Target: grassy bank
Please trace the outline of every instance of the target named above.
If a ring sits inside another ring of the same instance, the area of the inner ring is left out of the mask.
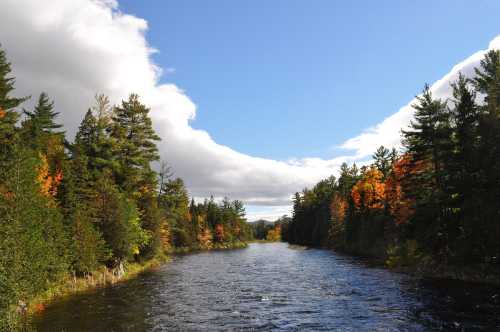
[[[81,293],[97,288],[105,287],[132,279],[145,272],[156,268],[171,259],[169,255],[181,254],[199,251],[222,250],[244,248],[249,245],[245,242],[238,241],[230,243],[216,244],[206,248],[198,247],[188,247],[172,248],[167,255],[140,263],[125,263],[123,267],[123,272],[119,272],[118,269],[110,269],[103,266],[99,269],[85,276],[76,276],[66,275],[59,283],[55,284],[46,291],[31,300],[23,307],[12,308],[10,320],[10,325],[12,330],[22,329],[30,320],[33,315],[42,313],[48,305],[55,300]]]
[[[183,254],[200,251],[220,250],[237,249],[246,248],[249,242],[235,241],[236,242],[222,243],[215,243],[208,246],[201,246],[197,245],[197,246],[174,247],[168,250],[168,254]]]
[[[111,285],[129,280],[143,273],[159,266],[163,263],[169,260],[169,256],[163,256],[140,263],[124,263],[122,268],[117,268],[111,269],[103,266],[96,270],[83,276],[79,276],[67,274],[60,279],[57,283],[53,283],[48,289],[34,297],[19,302],[16,306],[12,306],[0,325],[0,331],[16,331],[21,330],[31,331],[30,324],[31,319],[34,315],[42,313],[49,304],[55,300],[81,293],[94,289]]]
[[[255,239],[249,242],[250,243],[266,243],[281,242],[281,241],[272,240],[260,239]]]

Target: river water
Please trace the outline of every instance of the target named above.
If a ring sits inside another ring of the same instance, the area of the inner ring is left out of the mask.
[[[459,283],[418,281],[406,275],[370,266],[356,258],[341,255],[327,250],[294,248],[284,243],[251,244],[245,249],[205,252],[174,257],[174,261],[128,282],[65,299],[50,306],[35,321],[36,328],[41,331],[251,331],[450,331],[500,330],[500,289]]]

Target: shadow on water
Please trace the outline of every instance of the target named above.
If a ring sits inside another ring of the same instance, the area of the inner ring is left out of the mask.
[[[251,330],[378,331],[459,331],[500,330],[500,288],[445,281],[419,281],[405,275],[366,265],[349,256],[342,256],[329,251],[316,249],[304,250],[292,248],[282,243],[251,244],[247,249],[198,253],[176,257],[172,262],[157,270],[125,283],[64,299],[49,306],[43,314],[34,320],[39,331],[156,331],[171,330],[178,331]]]

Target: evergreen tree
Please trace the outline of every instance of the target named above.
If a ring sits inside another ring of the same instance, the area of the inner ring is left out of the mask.
[[[155,142],[160,140],[159,136],[154,132],[149,114],[149,109],[144,105],[140,103],[138,95],[132,93],[127,101],[123,101],[121,105],[114,108],[110,133],[113,145],[114,157],[117,163],[117,167],[114,171],[117,182],[125,191],[132,192],[137,190],[142,182],[146,181],[152,184],[156,183],[156,178],[150,167],[150,163],[159,159],[158,150]]]
[[[493,261],[497,261],[500,256],[500,244],[498,240],[500,236],[500,227],[497,226],[500,219],[500,207],[498,203],[500,199],[500,87],[500,51],[496,50],[490,50],[482,61],[480,67],[476,69],[476,76],[473,81],[478,93],[484,95],[485,104],[480,107],[481,113],[479,123],[479,145],[480,161],[478,181],[479,181],[481,190],[481,225],[484,225],[483,250],[487,252],[484,258],[486,262]]]
[[[17,147],[9,160],[0,191],[0,295],[0,328],[3,319],[11,306],[17,305],[19,301],[27,302],[46,289],[52,283],[60,280],[68,268],[68,238],[62,222],[62,216],[57,209],[53,196],[45,190],[46,178],[39,175],[44,169],[43,162],[31,151]]]
[[[88,166],[91,172],[101,172],[107,168],[117,167],[117,160],[113,160],[113,146],[111,140],[108,135],[111,125],[111,110],[109,104],[109,99],[103,95],[96,95],[95,100],[95,105],[88,110],[80,126],[75,138],[75,145],[80,149],[80,153],[84,153],[88,158],[89,165]]]
[[[105,240],[107,245],[111,250],[115,264],[132,258],[136,255],[140,254],[141,250],[146,247],[151,240],[151,234],[144,230],[140,226],[140,217],[139,212],[134,202],[119,191],[117,187],[110,178],[109,174],[104,173],[97,179],[96,186],[96,196],[94,206],[96,213],[97,222]]]
[[[423,171],[408,175],[406,192],[409,196],[414,198],[419,206],[418,212],[414,217],[414,224],[416,228],[416,234],[429,250],[442,256],[445,260],[449,254],[444,235],[449,233],[445,230],[449,224],[449,220],[445,214],[450,211],[445,208],[449,197],[446,192],[445,175],[446,162],[452,149],[450,138],[451,134],[450,115],[445,103],[440,100],[434,99],[428,85],[426,85],[421,96],[417,96],[417,103],[412,105],[415,110],[414,118],[411,122],[409,131],[403,131],[403,144],[411,158],[414,167],[422,165]]]
[[[480,220],[479,200],[481,192],[478,180],[479,176],[479,163],[480,157],[478,153],[479,141],[478,128],[480,116],[480,110],[475,101],[476,95],[474,91],[470,89],[470,81],[460,74],[458,80],[452,84],[453,94],[453,101],[452,117],[454,130],[453,141],[454,145],[453,152],[449,157],[447,173],[449,177],[447,191],[451,194],[450,205],[453,216],[457,223],[460,223],[459,232],[456,236],[459,240],[454,251],[460,259],[474,260],[482,255],[482,240]]]
[[[389,150],[383,146],[380,146],[377,150],[372,157],[374,161],[374,165],[376,166],[379,171],[381,171],[385,178],[387,176],[391,168],[391,154],[390,150]]]
[[[3,177],[1,171],[5,169],[4,163],[8,157],[16,141],[16,124],[19,118],[16,108],[29,98],[28,97],[20,98],[13,97],[12,95],[14,88],[15,79],[10,76],[11,72],[11,66],[6,57],[5,51],[0,48],[0,182]]]

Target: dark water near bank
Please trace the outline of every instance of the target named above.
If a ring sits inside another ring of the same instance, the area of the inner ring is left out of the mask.
[[[447,282],[424,282],[382,269],[369,267],[355,258],[339,255],[330,251],[313,249],[307,250],[289,248],[286,243],[252,244],[246,249],[206,252],[176,257],[173,262],[129,282],[58,302],[48,308],[35,322],[39,331],[208,331],[231,330],[266,331],[271,330],[312,331],[473,331],[477,330],[500,331],[500,289]]]

